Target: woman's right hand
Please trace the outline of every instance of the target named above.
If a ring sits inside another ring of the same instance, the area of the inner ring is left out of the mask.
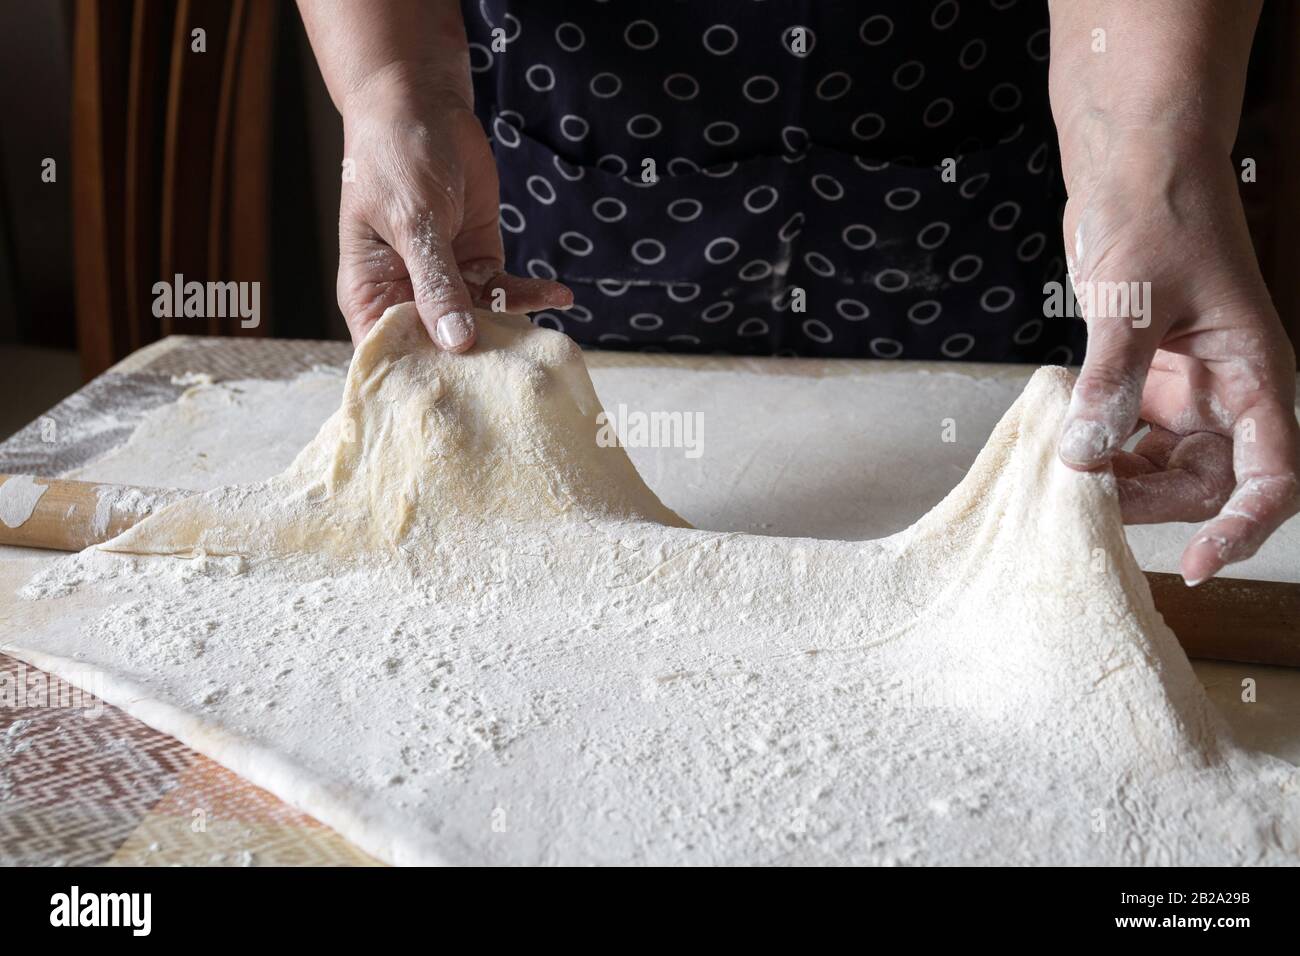
[[[466,352],[476,341],[472,307],[492,308],[497,289],[504,291],[504,310],[515,313],[568,308],[574,299],[568,287],[552,281],[506,274],[499,222],[498,179],[491,148],[470,103],[456,90],[413,91],[376,81],[349,98],[344,114],[345,170],[340,209],[340,259],[337,283],[338,302],[357,344],[390,305],[414,300],[423,324],[437,346],[452,352]]]

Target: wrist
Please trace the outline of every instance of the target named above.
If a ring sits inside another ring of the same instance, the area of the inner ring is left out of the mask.
[[[1115,117],[1099,111],[1092,111],[1075,121],[1062,123],[1059,130],[1063,174],[1068,193],[1073,197],[1086,192],[1099,180],[1116,176],[1143,179],[1155,186],[1164,178],[1207,171],[1227,171],[1231,164],[1231,143],[1219,131],[1192,124],[1149,123]]]
[[[388,113],[406,113],[425,114],[431,109],[443,108],[472,110],[474,100],[466,50],[463,54],[444,55],[435,62],[425,61],[395,60],[367,73],[348,86],[339,105],[346,125],[352,119]]]

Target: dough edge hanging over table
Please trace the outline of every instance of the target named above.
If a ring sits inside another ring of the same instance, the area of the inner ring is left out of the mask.
[[[284,474],[259,484],[218,489],[177,503],[102,546],[67,559],[32,580],[3,650],[89,689],[315,816],[375,856],[394,863],[1294,863],[1300,861],[1300,780],[1289,763],[1237,748],[1156,609],[1125,541],[1111,476],[1066,470],[1053,454],[1072,379],[1062,368],[1038,371],[958,487],[906,531],[872,542],[842,542],[692,531],[645,486],[622,449],[597,445],[599,403],[576,346],[520,317],[479,313],[480,344],[467,356],[438,353],[408,304],[389,310],[354,355],[340,408]]]

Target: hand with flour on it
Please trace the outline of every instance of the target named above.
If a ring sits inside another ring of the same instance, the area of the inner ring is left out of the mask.
[[[489,306],[504,292],[504,310],[517,313],[570,307],[573,293],[560,283],[506,274],[499,220],[498,178],[489,142],[473,110],[466,38],[458,4],[451,0],[385,5],[380,16],[365,5],[300,1],[301,12],[331,95],[344,120],[344,160],[351,174],[343,178],[339,225],[340,249],[337,296],[355,343],[361,341],[388,306],[413,300],[432,340],[445,351],[466,352],[476,341],[472,308]]]
[[[1206,521],[1182,555],[1182,571],[1190,584],[1210,577],[1227,564],[1250,556],[1298,507],[1297,457],[1300,435],[1295,416],[1295,358],[1257,268],[1231,166],[1223,158],[1145,148],[1113,158],[1117,167],[1071,198],[1066,217],[1072,281],[1083,302],[1092,294],[1088,349],[1059,448],[1066,464],[1091,469],[1112,461],[1117,477],[1126,522]],[[1137,282],[1150,283],[1145,316],[1111,315],[1104,299],[1105,283]],[[1131,453],[1119,450],[1141,422],[1152,427]]]
[[[1093,469],[1113,464],[1126,522],[1205,521],[1184,550],[1180,570],[1191,585],[1251,556],[1281,524],[1300,510],[1300,431],[1294,411],[1296,359],[1261,277],[1249,235],[1231,157],[1258,1],[1227,8],[1210,0],[1156,0],[1140,5],[1109,0],[1057,1],[1052,4],[1051,92],[1069,195],[1064,226],[1070,277],[1088,325],[1088,349],[1059,444],[1060,458],[1072,468]],[[1131,453],[1121,448],[1143,423],[1151,427]],[[1115,289],[1129,290],[1128,306],[1116,310]]]

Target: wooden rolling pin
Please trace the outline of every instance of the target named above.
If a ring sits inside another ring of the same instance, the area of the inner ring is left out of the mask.
[[[77,551],[112,538],[162,507],[186,496],[188,492],[80,481],[0,474],[0,544],[68,551]]]
[[[1216,577],[1189,589],[1180,575],[1146,571],[1146,575],[1155,605],[1189,657],[1293,667],[1300,667],[1300,584]]]
[[[1300,584],[1216,578],[1189,589],[1176,574],[1145,572],[1156,606],[1190,657],[1300,667]],[[28,476],[0,475],[0,545],[16,545],[74,552],[114,536],[160,508],[189,494],[183,492],[57,479],[35,479]]]

